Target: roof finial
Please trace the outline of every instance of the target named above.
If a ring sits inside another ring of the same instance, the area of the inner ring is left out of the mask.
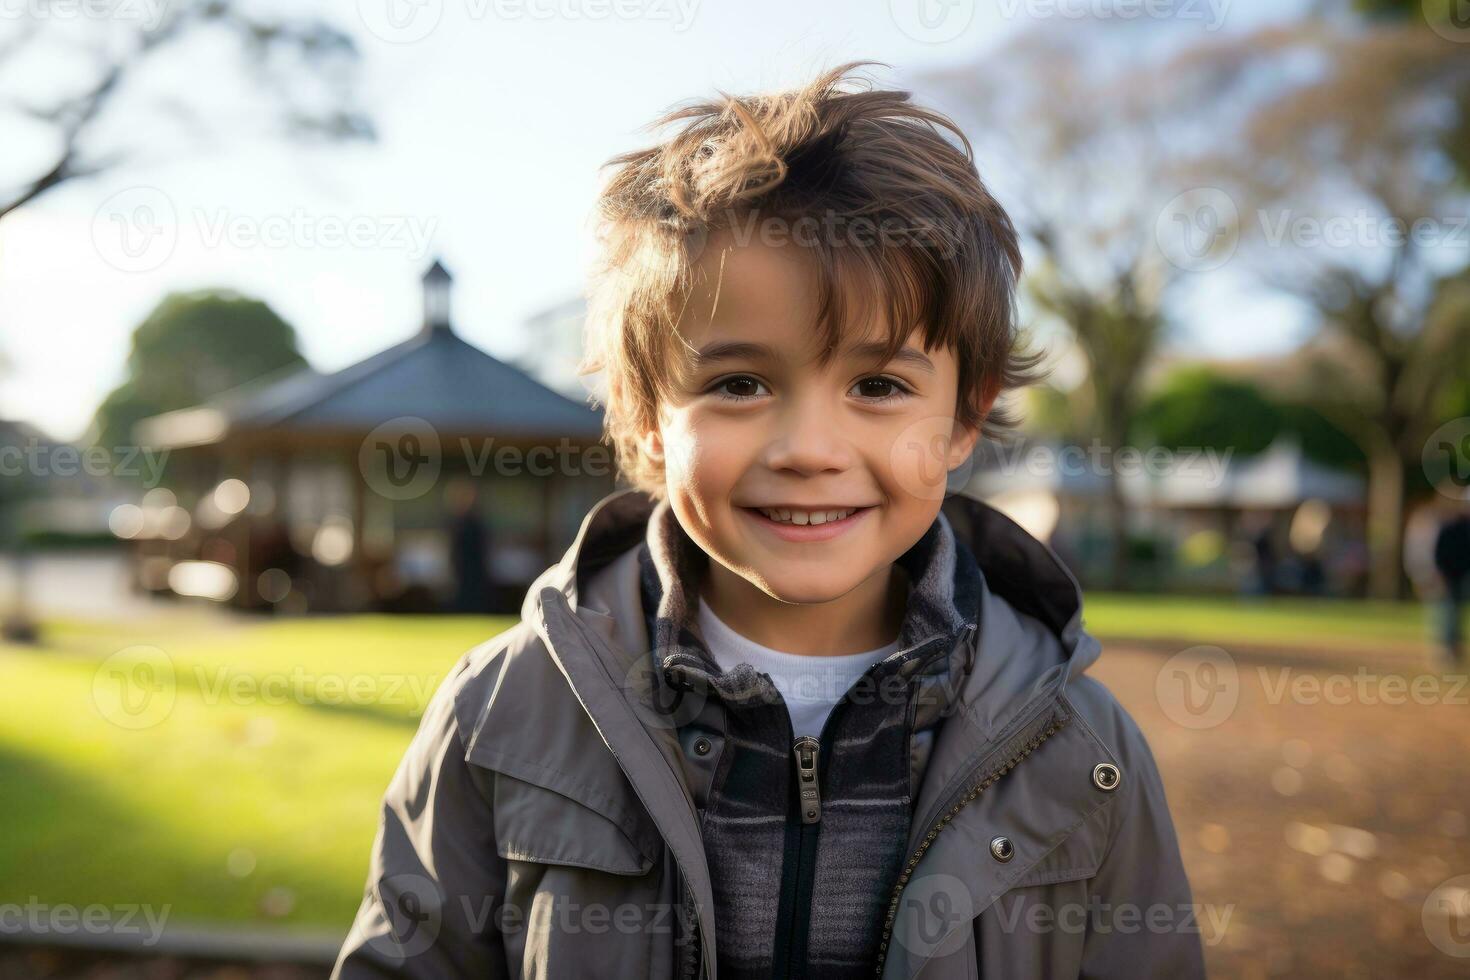
[[[450,303],[452,284],[452,277],[440,260],[436,259],[422,277],[424,316],[422,330],[426,332],[438,329],[451,330]]]

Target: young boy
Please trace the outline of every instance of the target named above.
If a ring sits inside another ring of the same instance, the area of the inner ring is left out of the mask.
[[[601,201],[605,263],[590,294],[588,366],[606,372],[606,427],[629,487],[596,504],[566,555],[528,590],[520,624],[466,654],[436,694],[386,794],[364,900],[334,977],[882,978],[1202,976],[1197,924],[1160,778],[1141,732],[1102,686],[1084,675],[1100,648],[1082,629],[1079,586],[1050,550],[986,504],[946,492],[946,476],[966,461],[984,429],[1005,425],[996,396],[1033,378],[1035,359],[1020,352],[1012,303],[1021,260],[1013,225],[977,177],[968,143],[948,119],[909,103],[907,93],[845,86],[854,62],[794,92],[692,105],[661,120],[688,124],[661,145],[620,156]]]

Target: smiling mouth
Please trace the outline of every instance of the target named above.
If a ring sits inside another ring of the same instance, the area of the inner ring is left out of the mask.
[[[793,526],[819,526],[829,523],[834,523],[871,508],[871,505],[860,507],[829,507],[804,509],[781,507],[745,507],[744,509],[760,515],[778,524]]]

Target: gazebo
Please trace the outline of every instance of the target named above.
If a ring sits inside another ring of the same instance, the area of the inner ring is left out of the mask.
[[[151,490],[134,513],[113,522],[121,535],[138,540],[140,584],[151,590],[203,595],[249,608],[273,607],[294,610],[439,608],[454,588],[451,520],[472,513],[487,530],[490,607],[513,611],[530,580],[562,553],[590,505],[613,487],[613,469],[598,410],[563,395],[458,337],[450,320],[451,275],[438,260],[423,275],[424,318],[414,337],[333,374],[304,368],[257,380],[195,407],[146,418],[134,430],[140,445],[169,450],[167,489]]]

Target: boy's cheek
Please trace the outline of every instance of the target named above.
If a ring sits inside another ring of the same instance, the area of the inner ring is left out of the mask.
[[[971,444],[963,439],[957,440],[953,417],[940,414],[922,416],[911,420],[893,435],[888,445],[888,469],[891,474],[896,496],[900,499],[941,503],[946,494],[950,471],[962,464]]]

